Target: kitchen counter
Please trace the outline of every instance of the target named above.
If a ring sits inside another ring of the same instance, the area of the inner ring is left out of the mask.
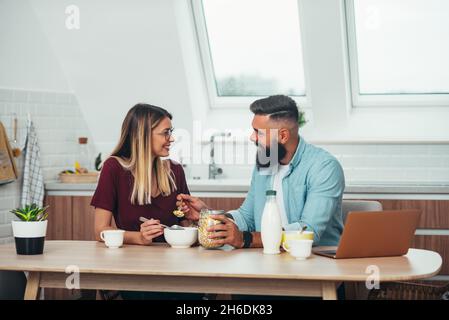
[[[243,179],[220,179],[213,180],[205,179],[201,180],[187,180],[190,191],[194,191],[221,192],[247,192],[249,188],[250,181]],[[97,184],[93,183],[89,184],[77,184],[61,183],[57,181],[53,181],[45,184],[45,189],[48,191],[94,191]]]
[[[386,195],[390,194],[417,195],[439,195],[449,197],[449,184],[412,183],[398,182],[381,183],[377,182],[354,182],[349,181],[346,183],[345,194],[349,195],[366,194],[382,194]],[[246,179],[219,179],[215,180],[203,179],[197,180],[188,180],[188,185],[191,192],[200,196],[214,195],[217,196],[245,196],[249,188],[250,181]],[[92,195],[96,187],[96,184],[75,184],[61,183],[57,181],[50,181],[44,185],[48,195]]]

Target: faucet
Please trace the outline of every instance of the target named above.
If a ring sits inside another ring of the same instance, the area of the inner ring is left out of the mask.
[[[215,133],[211,135],[210,140],[211,147],[210,152],[209,174],[209,179],[216,179],[216,175],[220,175],[223,173],[223,169],[217,166],[215,162],[214,154],[215,142],[215,138],[218,137],[228,137],[232,134],[231,133],[219,132],[220,133]]]

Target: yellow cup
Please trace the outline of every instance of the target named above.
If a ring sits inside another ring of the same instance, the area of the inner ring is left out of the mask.
[[[314,233],[311,231],[303,231],[301,234],[300,231],[283,231],[282,238],[282,246],[287,252],[289,248],[288,243],[289,240],[313,240],[314,238]]]

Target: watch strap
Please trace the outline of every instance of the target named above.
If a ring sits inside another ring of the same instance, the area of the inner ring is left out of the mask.
[[[252,233],[248,231],[243,231],[243,242],[244,240],[243,248],[248,248],[250,247],[252,243],[253,237]]]

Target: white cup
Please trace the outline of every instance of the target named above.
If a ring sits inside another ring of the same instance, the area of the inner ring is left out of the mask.
[[[284,246],[283,246],[286,251],[297,260],[304,260],[308,258],[311,254],[313,242],[313,240],[299,239],[291,239],[289,240],[288,241],[288,249]]]
[[[105,230],[100,233],[100,238],[104,241],[106,246],[112,249],[120,248],[123,244],[125,230]]]

